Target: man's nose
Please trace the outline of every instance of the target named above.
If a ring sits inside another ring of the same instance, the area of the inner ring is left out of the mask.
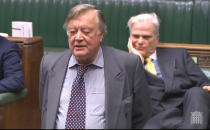
[[[79,31],[78,31],[75,38],[77,40],[82,40],[82,33]]]
[[[140,44],[144,43],[143,42],[143,37],[139,37],[138,42]]]

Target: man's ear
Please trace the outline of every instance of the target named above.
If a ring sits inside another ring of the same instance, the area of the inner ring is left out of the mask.
[[[99,42],[102,43],[104,36],[104,34],[100,34],[99,37]]]

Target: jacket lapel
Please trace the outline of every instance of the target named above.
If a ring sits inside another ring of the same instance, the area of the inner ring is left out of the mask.
[[[165,86],[165,91],[168,92],[172,85],[174,77],[175,65],[175,61],[174,57],[172,57],[166,53],[167,52],[163,49],[157,49],[157,53],[158,61],[162,75],[164,80]],[[166,62],[168,63],[165,63]]]
[[[48,104],[47,109],[48,107],[47,120],[48,118],[47,128],[55,127],[54,124],[55,124],[57,111],[58,106],[63,83],[65,78],[66,72],[68,65],[69,60],[71,55],[70,52],[71,51],[69,51],[65,53],[57,62],[55,66],[51,71],[49,76],[50,76],[49,86],[48,95]]]
[[[102,46],[102,48],[104,59],[104,63],[105,83],[105,108],[106,128],[116,128],[117,118],[119,114],[120,106],[122,98],[125,75],[124,74],[115,63],[116,63],[115,59],[114,59],[112,54],[107,47]],[[47,115],[47,119],[49,119],[47,123],[47,128],[51,128],[55,124],[58,105],[59,105],[60,96],[62,88],[63,83],[65,78],[66,70],[68,66],[69,59],[71,55],[70,52],[69,53],[65,53],[65,55],[60,59],[55,67],[50,73],[50,78],[48,96],[48,104],[47,108],[49,109]]]
[[[112,52],[107,49],[107,47],[103,47],[102,45],[102,49],[104,58],[104,64],[105,82],[105,108],[106,128],[116,128],[117,118],[119,114],[120,106],[122,98],[124,82],[123,82],[125,77],[124,73],[120,69],[118,65],[117,67],[116,61],[113,57]]]

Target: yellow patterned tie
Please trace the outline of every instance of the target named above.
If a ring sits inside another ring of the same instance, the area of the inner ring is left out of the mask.
[[[157,72],[155,68],[155,64],[152,62],[152,58],[146,58],[145,62],[146,60],[145,68],[147,71],[156,76],[157,76]]]

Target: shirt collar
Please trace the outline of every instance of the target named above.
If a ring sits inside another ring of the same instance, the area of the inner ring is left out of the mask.
[[[152,55],[148,56],[154,60],[157,60],[157,54],[155,49],[155,51]]]
[[[99,47],[99,50],[97,55],[95,59],[91,64],[101,68],[105,67],[104,66],[104,60],[103,56],[102,49],[103,48]],[[75,66],[75,65],[79,65],[79,64],[74,55],[72,55],[69,61],[68,69],[69,68],[71,68]]]

